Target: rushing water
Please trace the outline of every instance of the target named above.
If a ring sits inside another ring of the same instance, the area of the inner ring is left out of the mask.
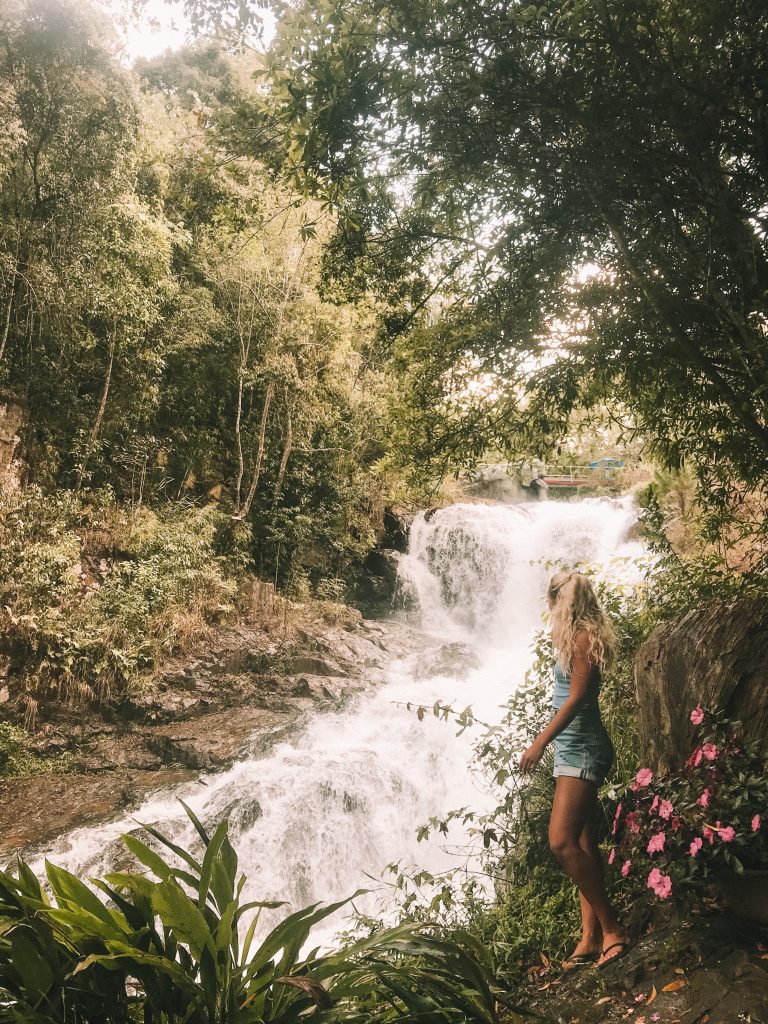
[[[451,853],[436,842],[417,844],[416,829],[430,817],[463,805],[481,806],[485,799],[467,769],[472,730],[457,738],[453,727],[428,715],[422,723],[402,702],[430,705],[437,699],[473,706],[480,718],[498,717],[498,708],[521,681],[529,662],[532,633],[540,626],[546,582],[554,568],[577,562],[597,563],[610,572],[615,557],[633,559],[639,546],[625,540],[635,514],[629,502],[603,499],[566,503],[553,502],[516,506],[457,504],[416,520],[401,567],[402,584],[417,608],[424,639],[417,652],[390,665],[385,684],[338,713],[318,715],[300,734],[261,757],[244,760],[225,772],[206,776],[175,791],[154,795],[130,818],[71,832],[45,852],[51,860],[81,875],[97,875],[126,861],[118,836],[150,822],[182,844],[194,839],[176,796],[182,796],[206,824],[229,816],[233,841],[248,879],[247,898],[287,900],[294,908],[351,894],[390,863],[419,864],[434,872],[451,865]],[[441,645],[458,641],[473,646],[477,666],[469,672],[425,677],[424,665],[440,653]]]

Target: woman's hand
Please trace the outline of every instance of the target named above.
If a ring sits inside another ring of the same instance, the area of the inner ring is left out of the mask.
[[[528,773],[532,772],[542,757],[546,748],[546,743],[542,743],[539,737],[522,753],[519,764],[520,770],[524,773]]]

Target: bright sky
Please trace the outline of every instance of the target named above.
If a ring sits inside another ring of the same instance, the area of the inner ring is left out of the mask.
[[[168,49],[180,49],[185,43],[190,25],[184,13],[182,0],[146,0],[141,18],[137,21],[131,16],[129,0],[99,0],[101,6],[109,12],[115,22],[118,31],[125,43],[124,55],[129,62],[141,57],[151,58]],[[264,26],[264,43],[272,37],[274,22],[270,11],[262,11]]]
[[[163,0],[148,0],[144,13],[138,22],[131,15],[129,5],[125,0],[100,0],[99,5],[109,13],[113,20],[119,35],[123,39],[125,46],[124,55],[130,63],[138,57],[153,57],[168,49],[178,49],[184,45],[188,24],[183,12],[182,2],[167,3]]]

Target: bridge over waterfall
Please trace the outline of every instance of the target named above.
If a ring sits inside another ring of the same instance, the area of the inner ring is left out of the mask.
[[[513,504],[534,500],[544,500],[552,494],[584,494],[599,490],[617,492],[621,489],[619,472],[624,463],[614,459],[602,459],[590,463],[550,466],[543,462],[521,463],[506,462],[481,464],[464,479],[464,489],[467,494]]]

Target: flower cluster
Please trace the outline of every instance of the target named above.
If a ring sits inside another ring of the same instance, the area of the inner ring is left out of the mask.
[[[719,714],[709,713],[699,705],[690,712],[690,720],[702,736],[681,770],[656,779],[650,768],[641,768],[622,796],[616,810],[612,829],[613,845],[607,860],[621,864],[620,875],[641,878],[660,900],[669,899],[676,885],[694,885],[722,865],[739,872],[750,866],[762,866],[768,858],[768,836],[762,817],[768,802],[768,774],[765,753],[747,747],[739,738],[737,726]]]

